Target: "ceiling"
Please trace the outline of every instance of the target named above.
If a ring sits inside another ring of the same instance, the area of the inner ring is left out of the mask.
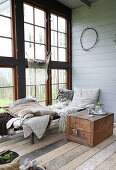
[[[85,4],[80,1],[82,0],[56,0],[68,7],[72,9],[77,8]],[[83,1],[87,1],[92,2],[97,0],[85,0]]]

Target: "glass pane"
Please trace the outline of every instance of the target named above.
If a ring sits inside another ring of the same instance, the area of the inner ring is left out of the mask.
[[[9,87],[11,88],[0,88],[0,106],[6,106],[13,102],[13,87]]]
[[[44,38],[45,40],[45,37],[44,28],[35,27],[35,41],[38,43],[43,43],[44,45],[45,41]]]
[[[54,69],[51,70],[52,72],[51,71],[52,75],[52,84],[54,84],[58,83],[58,70]]]
[[[11,19],[6,18],[4,17],[0,17],[0,36],[11,37]]]
[[[35,97],[35,86],[26,86],[26,97]]]
[[[51,29],[56,30],[57,30],[57,16],[51,14]]]
[[[65,19],[60,17],[58,17],[58,31],[62,32],[66,32],[65,29]]]
[[[45,84],[45,69],[36,69],[36,85]]]
[[[35,25],[41,26],[45,27],[45,12],[36,8],[35,9]]]
[[[25,42],[25,58],[32,59],[34,59],[34,44],[32,43]]]
[[[0,38],[0,56],[8,57],[12,57],[12,40],[4,38]]]
[[[56,99],[57,94],[58,92],[58,85],[52,85],[52,99]]]
[[[0,68],[0,87],[13,86],[13,80],[12,69],[10,68]]]
[[[51,45],[57,46],[57,32],[51,31]]]
[[[0,3],[0,15],[9,16],[10,17],[11,16],[10,12],[11,10],[10,11],[10,6],[11,0],[1,0]]]
[[[32,41],[33,43],[34,39],[34,33],[33,35],[34,27],[32,25],[28,24],[24,24],[25,32],[25,40],[30,41]]]
[[[58,51],[59,57],[59,61],[66,61],[66,49],[62,48],[59,48]]]
[[[36,59],[40,59],[44,60],[45,58],[45,45],[41,45],[37,44],[35,46],[35,57]]]
[[[58,46],[61,47],[65,47],[66,45],[66,43],[65,34],[59,33],[58,34]]]
[[[59,83],[66,83],[66,70],[59,70]]]
[[[42,105],[45,106],[46,105],[46,101],[38,102]]]
[[[52,100],[52,105],[56,103],[56,100]]]
[[[35,78],[36,74],[36,70],[34,69],[26,69],[26,85],[35,85],[36,83],[36,76]]]
[[[24,21],[29,23],[33,23],[33,7],[30,6],[26,4],[24,4]]]
[[[41,101],[45,100],[46,96],[45,98],[46,90],[45,86],[43,86],[39,85],[41,86],[36,86],[36,96],[37,100]]]
[[[66,89],[66,84],[59,84],[59,89]]]
[[[51,47],[51,60],[53,61],[57,61],[58,60],[57,57],[57,47]]]

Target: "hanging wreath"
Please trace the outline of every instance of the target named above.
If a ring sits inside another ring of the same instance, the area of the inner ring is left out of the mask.
[[[80,39],[81,46],[83,50],[88,51],[93,48],[96,44],[98,40],[98,35],[97,31],[93,28],[86,28],[82,33]],[[84,43],[83,39],[85,34],[86,34],[88,30],[91,31],[92,30],[93,31],[95,35],[95,39],[93,43],[92,41],[93,44],[91,45],[89,45],[91,46],[86,48],[84,45]]]

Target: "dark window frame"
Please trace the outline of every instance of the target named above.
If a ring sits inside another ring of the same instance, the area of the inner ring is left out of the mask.
[[[51,38],[50,31],[50,14],[52,13],[59,16],[64,17],[67,21],[67,43],[68,41],[67,48],[67,53],[68,59],[67,57],[67,62],[51,61],[50,61],[48,70],[48,74],[49,78],[47,82],[47,90],[46,94],[47,98],[46,105],[51,104],[51,98],[52,100],[51,93],[51,76],[50,78],[51,73],[51,69],[66,69],[67,71],[67,81],[68,83],[67,88],[71,89],[71,72],[72,62],[71,53],[70,34],[71,30],[70,26],[71,22],[71,10],[66,7],[58,2],[54,2],[54,0],[50,0],[45,2],[40,0],[36,1],[37,0],[30,1],[32,0],[21,0],[19,1],[15,0],[11,0],[12,2],[12,12],[13,24],[12,22],[13,28],[13,44],[14,48],[13,53],[14,53],[13,57],[0,57],[0,67],[9,67],[13,68],[14,72],[14,89],[15,95],[14,100],[21,98],[26,97],[26,92],[25,73],[25,69],[27,66],[27,60],[25,59],[24,48],[24,24],[23,3],[27,3],[30,5],[34,5],[39,8],[45,10],[47,13],[46,18],[47,16],[47,25],[46,30],[47,34],[46,35],[47,41],[50,40],[46,47],[48,52],[52,51],[51,50],[51,42],[50,44]],[[63,7],[65,10],[61,11]]]

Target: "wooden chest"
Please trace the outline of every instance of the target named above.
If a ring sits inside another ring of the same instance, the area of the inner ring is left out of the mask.
[[[101,142],[105,139],[112,135],[113,133],[113,128],[114,114],[112,113],[108,113],[108,114],[103,116],[95,115],[91,117],[91,115],[87,114],[86,110],[81,112],[78,112],[68,117],[67,122],[66,136],[68,140],[74,141],[81,144],[88,146],[93,147]]]

